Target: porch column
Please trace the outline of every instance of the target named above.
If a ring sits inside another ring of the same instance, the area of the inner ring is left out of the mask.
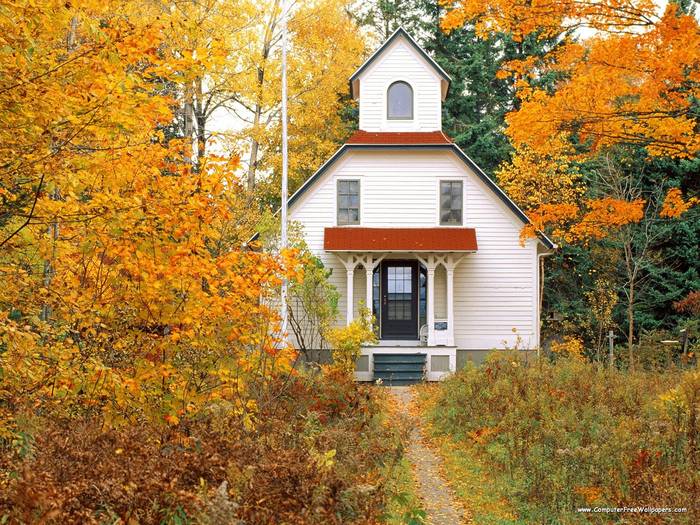
[[[450,266],[446,267],[447,281],[446,291],[447,295],[447,310],[448,332],[448,339],[447,346],[454,346],[454,288],[453,284],[454,278],[454,267]]]
[[[366,274],[366,294],[365,305],[371,316],[373,313],[373,276],[374,270],[384,258],[387,254],[383,254],[376,257],[371,253],[367,253],[359,262],[364,266]]]
[[[346,270],[346,274],[347,278],[346,283],[346,324],[350,324],[353,320],[354,314],[354,271],[357,265],[362,262],[358,255],[349,253],[347,254],[336,253],[336,255],[344,266]]]
[[[426,265],[427,271],[427,314],[428,334],[428,338],[427,342],[428,346],[434,346],[435,342],[435,322],[434,307],[435,295],[434,290],[435,264]]]
[[[366,277],[366,302],[365,306],[369,309],[370,314],[372,313],[373,299],[373,275],[374,265],[365,265]]]
[[[353,321],[354,299],[354,265],[351,267],[346,267],[347,278],[346,295],[346,301],[347,305],[346,310],[346,324],[349,325]]]
[[[425,267],[427,271],[427,295],[426,299],[427,305],[427,323],[428,329],[427,346],[435,346],[435,269],[440,261],[436,254],[427,254],[423,257],[416,255],[416,257]]]

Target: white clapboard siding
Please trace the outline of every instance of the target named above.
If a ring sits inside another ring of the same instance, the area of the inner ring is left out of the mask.
[[[537,345],[536,327],[537,267],[536,241],[530,239],[525,246],[520,246],[519,237],[522,224],[489,187],[449,150],[424,150],[407,149],[393,151],[373,150],[349,151],[294,203],[290,210],[290,219],[302,223],[308,246],[333,271],[331,280],[341,294],[339,303],[340,323],[344,323],[346,307],[346,271],[336,256],[323,250],[323,228],[336,225],[336,182],[342,178],[358,178],[361,182],[361,227],[433,227],[438,225],[438,192],[440,179],[464,180],[465,190],[465,226],[476,228],[478,251],[465,256],[455,272],[455,343],[461,349],[489,349],[507,346],[533,347]],[[436,274],[436,318],[446,317],[445,274],[441,268]],[[358,266],[354,281],[354,311],[365,297],[365,271]]]
[[[367,131],[435,131],[441,129],[441,79],[431,65],[401,36],[385,49],[382,53],[359,77],[360,90],[359,119],[359,129]],[[414,95],[414,120],[387,120],[386,92],[389,86],[395,81],[405,81],[411,85]]]

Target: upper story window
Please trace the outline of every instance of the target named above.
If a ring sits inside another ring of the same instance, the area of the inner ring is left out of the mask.
[[[337,225],[356,225],[360,223],[360,180],[338,180],[337,185]]]
[[[463,195],[463,185],[462,181],[440,181],[440,225],[462,225]]]
[[[413,91],[411,87],[408,83],[402,81],[398,81],[391,84],[387,91],[387,118],[398,120],[409,120],[413,119]]]

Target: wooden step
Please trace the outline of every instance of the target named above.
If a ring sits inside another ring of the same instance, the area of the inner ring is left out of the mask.
[[[397,363],[402,363],[425,364],[426,360],[426,354],[380,354],[376,353],[372,355],[375,365],[379,363],[384,364]]]
[[[422,373],[402,373],[396,374],[388,373],[390,374],[382,373],[374,375],[374,381],[381,380],[381,384],[385,386],[400,385],[406,385],[419,383],[424,380],[424,377]]]
[[[374,366],[374,370],[375,374],[382,372],[407,372],[418,371],[422,372],[424,368],[425,362],[419,363],[407,363],[403,362],[385,363],[377,363],[375,360]]]
[[[392,386],[408,386],[424,382],[422,381],[425,379],[421,377],[420,379],[400,380],[402,379],[386,380],[382,379],[381,385],[389,387]]]
[[[418,383],[424,380],[424,376],[427,357],[426,354],[420,353],[392,354],[387,354],[373,353],[374,369],[374,381],[381,379],[383,385],[388,386],[406,385]]]

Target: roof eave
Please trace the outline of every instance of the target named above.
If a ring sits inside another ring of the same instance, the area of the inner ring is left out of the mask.
[[[470,249],[466,249],[462,250],[458,249],[413,249],[371,249],[373,248],[365,249],[330,249],[324,248],[325,251],[332,253],[466,253],[477,253],[478,250]]]

